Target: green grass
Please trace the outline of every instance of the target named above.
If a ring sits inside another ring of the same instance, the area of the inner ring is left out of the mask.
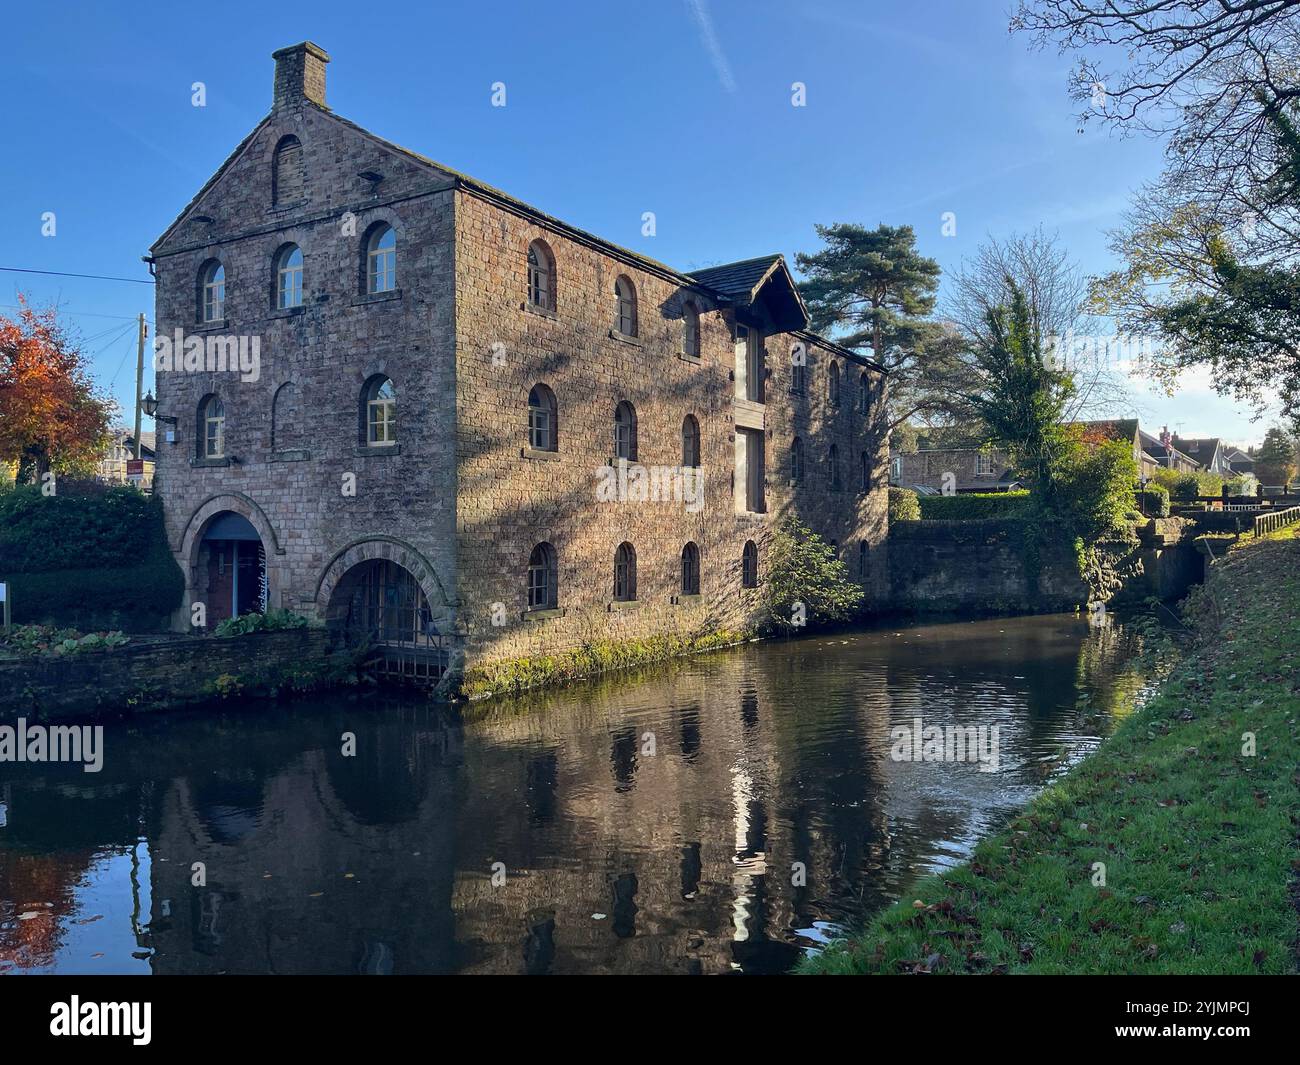
[[[925,878],[856,936],[803,963],[808,973],[1009,973],[1205,974],[1294,973],[1297,967],[1300,792],[1300,665],[1300,544],[1291,528],[1259,541],[1242,541],[1213,570],[1205,588],[1195,590],[1186,607],[1194,642],[1151,700],[1123,723],[1102,749],[1042,794],[1005,830],[978,846],[970,863],[945,875]],[[1255,734],[1256,755],[1243,755],[1243,733]],[[1094,863],[1105,864],[1105,886],[1094,885]]]
[[[750,633],[721,630],[684,636],[659,635],[643,639],[616,641],[593,641],[561,654],[510,659],[474,667],[467,671],[460,685],[460,694],[471,700],[522,692],[667,660],[674,657],[732,646],[750,639]]]

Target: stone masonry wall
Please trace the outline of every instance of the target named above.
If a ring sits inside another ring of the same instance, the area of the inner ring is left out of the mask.
[[[261,341],[260,378],[246,383],[233,373],[158,372],[159,412],[178,418],[175,443],[158,442],[158,471],[170,540],[191,586],[179,624],[188,624],[188,607],[204,580],[196,566],[203,525],[220,510],[242,513],[259,530],[267,553],[270,603],[313,614],[325,611],[315,596],[329,562],[352,545],[380,536],[398,537],[429,562],[431,606],[440,623],[449,623],[450,609],[436,587],[454,572],[452,195],[447,181],[317,108],[277,109],[193,209],[212,221],[186,221],[155,248],[159,335],[255,334]],[[359,406],[363,382],[378,372],[390,376],[397,393],[398,447],[382,450],[360,448]],[[397,292],[363,296],[363,242],[369,226],[382,220],[396,230]],[[288,133],[302,141],[306,199],[273,208],[270,177],[274,147]],[[213,392],[225,405],[227,462],[211,468],[197,461],[197,405]],[[288,241],[298,244],[304,255],[302,308],[275,311],[275,252]],[[225,266],[226,321],[212,327],[197,324],[197,278],[204,262],[216,258]],[[376,194],[358,172],[383,174]],[[342,492],[345,474],[356,476],[355,497]],[[278,422],[272,440],[272,401]],[[275,397],[284,385],[296,392]]]
[[[131,709],[174,708],[211,699],[221,694],[218,681],[222,676],[251,688],[263,678],[274,676],[288,664],[304,673],[325,667],[328,651],[328,634],[321,627],[223,638],[204,637],[140,638],[111,651],[89,652],[76,655],[11,658],[0,660],[0,688],[7,692],[6,717],[36,713],[45,720],[103,711],[116,714]]]
[[[824,398],[828,350],[811,350],[808,396],[789,394],[789,349],[795,338],[778,334],[767,337],[766,514],[737,514],[733,500],[735,456],[732,370],[735,362],[730,312],[670,277],[637,267],[469,192],[457,197],[456,276],[459,595],[470,663],[552,652],[595,640],[745,627],[755,622],[762,589],[741,588],[741,555],[746,540],[757,542],[762,581],[772,521],[787,507],[796,506],[815,530],[838,541],[853,566],[859,538],[878,545],[885,531],[887,461],[883,445],[872,445],[877,481],[869,494],[859,490],[859,454],[868,447],[865,419],[853,412],[857,375],[843,358],[843,404],[832,414]],[[597,469],[612,460],[615,406],[626,399],[637,413],[638,462],[644,466],[679,466],[683,418],[693,414],[700,426],[705,505],[695,514],[679,502],[596,502]],[[527,609],[527,566],[534,545],[549,541],[558,555],[560,616],[531,617]],[[528,454],[527,402],[530,389],[540,382],[556,394],[559,444],[555,454]],[[526,255],[531,240],[545,240],[556,261],[555,312],[543,313],[527,306]],[[640,333],[634,341],[613,335],[615,278],[623,273],[635,284]],[[626,540],[637,549],[637,603],[612,603],[615,549]],[[680,603],[680,555],[688,540],[698,544],[701,560],[701,596],[688,604]],[[688,296],[701,310],[701,353],[697,361],[683,354],[682,314]],[[789,446],[795,431],[805,436],[805,483],[789,486]],[[828,493],[822,456],[832,440],[838,442],[843,491]],[[506,624],[492,624],[493,609]]]

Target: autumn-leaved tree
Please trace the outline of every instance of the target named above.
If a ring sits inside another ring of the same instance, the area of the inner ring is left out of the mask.
[[[53,308],[37,312],[21,295],[15,319],[0,315],[0,462],[18,462],[18,481],[36,483],[45,472],[86,472],[98,460],[107,444],[114,403],[94,386],[84,356],[60,325]]]

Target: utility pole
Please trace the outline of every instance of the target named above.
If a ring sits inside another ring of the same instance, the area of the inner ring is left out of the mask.
[[[138,343],[136,385],[136,394],[134,428],[134,458],[138,460],[142,455],[141,445],[144,360],[145,341],[147,333],[145,314],[140,312],[138,322]]]

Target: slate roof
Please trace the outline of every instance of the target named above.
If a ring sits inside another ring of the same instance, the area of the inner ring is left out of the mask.
[[[737,262],[695,271],[690,276],[701,283],[734,299],[749,301],[763,282],[783,260],[780,254],[771,254]]]
[[[390,141],[308,99],[301,106],[314,109],[387,149],[403,155],[444,174],[453,181],[453,187],[465,189],[518,213],[531,217],[578,242],[596,248],[677,283],[703,288],[729,302],[750,303],[764,282],[778,273],[784,274],[806,325],[807,312],[782,254],[772,254],[710,268],[687,274],[642,254],[615,244],[554,217],[496,188],[412,150]],[[273,112],[263,117],[205,183],[150,248],[151,254],[167,241],[231,164],[249,148],[258,134],[275,117]],[[884,366],[858,352],[843,347],[804,328],[788,331],[827,346],[843,356],[886,373]]]

